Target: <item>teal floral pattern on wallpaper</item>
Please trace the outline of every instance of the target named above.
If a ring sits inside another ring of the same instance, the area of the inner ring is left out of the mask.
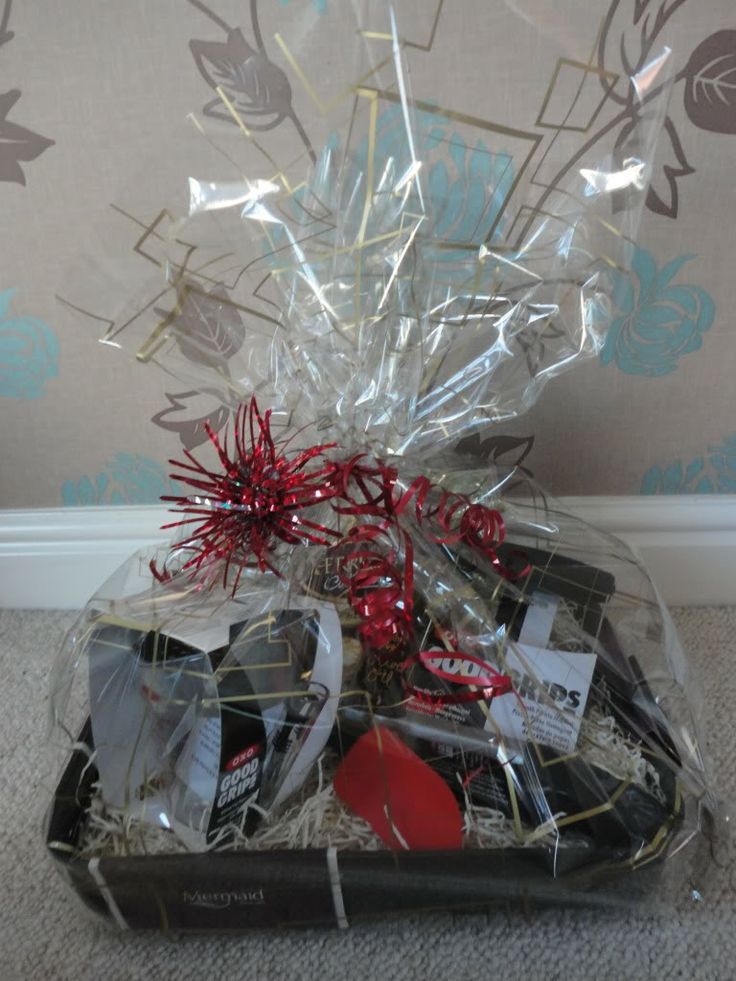
[[[486,242],[499,221],[501,211],[513,185],[514,173],[512,155],[502,152],[492,152],[481,138],[471,143],[455,128],[452,120],[437,112],[417,108],[412,118],[417,158],[425,162],[425,190],[429,199],[426,210],[431,217],[431,226],[423,230],[424,237],[479,246]],[[409,152],[402,105],[394,105],[379,114],[376,131],[375,170],[379,174],[392,158],[396,172],[400,174],[408,170],[412,162]],[[367,169],[368,141],[366,137],[356,149],[356,164],[363,169]],[[458,257],[452,249],[442,251],[450,261]],[[420,206],[417,200],[415,210],[420,214]]]
[[[69,480],[64,482],[61,494],[63,506],[116,505],[150,504],[158,502],[162,495],[175,493],[176,485],[168,476],[162,465],[143,455],[120,452],[104,465],[104,469],[94,477],[83,475],[75,481]]]
[[[10,305],[16,290],[8,289],[0,293],[0,397],[19,399],[38,399],[46,394],[46,382],[58,375],[59,342],[53,331],[41,320],[26,316],[10,316]]]
[[[726,437],[721,443],[709,446],[704,454],[686,463],[679,459],[665,466],[654,465],[644,475],[641,486],[641,493],[647,495],[736,493],[736,433]]]
[[[601,355],[603,365],[614,363],[626,374],[660,377],[676,370],[681,358],[700,349],[703,343],[703,336],[712,326],[715,314],[715,305],[710,295],[701,287],[676,282],[683,267],[695,257],[686,255],[677,258],[660,268],[650,251],[636,247],[630,274],[615,273],[613,298],[616,316],[611,325]]]
[[[416,157],[423,161],[422,201],[415,185],[404,208],[407,214],[427,214],[429,220],[421,229],[425,245],[435,239],[443,243],[440,249],[432,257],[449,264],[468,261],[467,245],[477,246],[503,236],[502,212],[514,181],[513,159],[509,153],[491,151],[481,138],[470,143],[454,126],[453,121],[438,112],[417,108],[411,117]],[[397,177],[410,171],[413,162],[407,139],[402,105],[394,105],[380,112],[377,119],[373,163],[373,174],[382,175],[390,168]],[[343,180],[344,188],[358,186],[369,169],[369,141],[367,136],[357,143]],[[293,216],[300,219],[309,206],[305,204],[314,190],[305,184],[293,197]],[[339,134],[332,134],[325,144],[316,170],[321,172],[327,159],[339,146]],[[264,252],[288,243],[284,229],[278,227],[269,231],[269,245],[264,246]],[[369,216],[367,238],[374,232],[370,221],[381,221],[380,213]],[[458,267],[458,276],[467,277],[467,267]],[[448,243],[458,243],[458,248],[447,247]]]
[[[322,14],[326,13],[327,9],[327,0],[311,0],[313,6],[318,13]],[[283,5],[290,5],[290,0],[278,0]]]

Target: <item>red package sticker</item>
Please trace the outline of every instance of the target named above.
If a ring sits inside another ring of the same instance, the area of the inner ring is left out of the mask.
[[[387,728],[376,727],[358,739],[339,765],[334,780],[336,794],[351,810],[367,821],[388,847],[395,850],[437,850],[458,849],[462,847],[462,816],[456,799],[441,777]]]

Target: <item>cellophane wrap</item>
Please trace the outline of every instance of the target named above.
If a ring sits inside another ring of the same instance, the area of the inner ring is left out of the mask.
[[[162,368],[210,408],[173,466],[172,545],[136,554],[99,589],[64,642],[51,683],[52,741],[85,757],[73,795],[82,810],[74,839],[49,844],[80,858],[272,850],[413,851],[436,854],[440,879],[460,850],[497,855],[499,871],[523,857],[516,873],[497,882],[491,865],[483,898],[615,902],[689,894],[718,809],[702,762],[697,691],[668,614],[644,569],[625,545],[561,510],[524,472],[477,465],[457,448],[462,439],[525,412],[549,380],[600,351],[631,253],[671,81],[670,51],[654,52],[638,76],[615,81],[631,123],[616,142],[581,140],[575,163],[559,180],[542,185],[517,164],[519,142],[534,152],[536,135],[517,122],[489,125],[505,87],[490,62],[478,77],[477,118],[442,104],[442,79],[433,91],[415,91],[417,50],[404,8],[377,3],[346,5],[340,57],[350,83],[326,101],[315,90],[314,19],[301,14],[275,40],[289,75],[252,48],[238,84],[225,83],[228,53],[210,54],[215,98],[172,149],[183,179],[172,183],[160,226],[137,243],[158,277],[153,290],[103,247],[89,260],[86,279],[122,299],[102,339]],[[264,125],[287,97],[291,83],[319,101],[324,141],[315,146],[295,124],[291,137]]]

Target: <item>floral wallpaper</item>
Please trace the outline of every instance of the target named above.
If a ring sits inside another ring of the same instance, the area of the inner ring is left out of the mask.
[[[636,248],[630,275],[617,273],[614,296],[615,317],[610,326],[600,358],[602,365],[614,364],[625,373],[654,378],[676,371],[681,358],[699,350],[703,344],[703,334],[712,327],[715,315],[715,305],[711,296],[701,287],[683,284],[678,281],[682,268],[695,257],[686,255],[677,257],[658,269],[655,257],[645,249]]]
[[[67,506],[138,504],[158,501],[161,496],[175,492],[174,482],[169,479],[163,466],[155,461],[141,455],[120,452],[116,454],[93,479],[85,475],[76,480],[66,480],[62,487],[62,503]]]
[[[39,319],[28,316],[12,315],[10,308],[16,289],[0,291],[0,398],[29,399],[41,399],[46,393],[46,383],[58,375],[59,340],[49,326]]]
[[[656,465],[650,468],[644,475],[641,486],[641,494],[689,494],[736,493],[736,434],[731,434],[717,444],[708,447],[705,453],[685,463],[679,459],[665,466]]]
[[[404,0],[401,13],[413,27],[405,51],[426,100],[417,111],[417,138],[428,164],[428,194],[445,202],[434,232],[479,244],[512,236],[521,218],[506,207],[518,179],[527,179],[539,210],[584,153],[620,156],[646,110],[618,80],[645,70],[666,44],[674,51],[672,91],[631,270],[615,274],[613,321],[598,362],[550,384],[533,410],[496,430],[466,438],[459,448],[489,462],[515,463],[555,494],[736,494],[736,441],[732,389],[736,358],[731,319],[736,290],[727,217],[736,210],[736,8],[727,0],[562,0],[544,12],[531,0]],[[112,317],[103,296],[81,316],[65,302],[67,267],[72,256],[90,251],[99,217],[113,218],[132,258],[159,266],[156,192],[142,172],[164,189],[174,173],[173,131],[192,113],[233,125],[228,102],[265,147],[292,146],[316,162],[330,139],[328,103],[351,65],[341,24],[346,9],[332,0],[164,0],[95,6],[71,16],[50,0],[29,4],[0,0],[0,203],[5,219],[5,246],[0,258],[0,404],[5,416],[0,508],[149,503],[172,491],[167,460],[206,441],[205,422],[218,432],[227,425],[233,409],[154,370],[130,363],[96,341]],[[227,285],[215,282],[207,292],[187,292],[175,311],[185,357],[188,337],[224,368],[236,352],[223,345],[218,326],[224,316],[245,335],[247,316],[230,302]],[[376,151],[379,160],[397,153],[399,105],[380,106]],[[173,315],[165,300],[152,294],[147,312],[160,319]],[[321,69],[310,77],[292,51],[304,49],[304,63]],[[493,121],[492,132],[467,124],[479,116]],[[120,45],[121,36],[143,38],[140,45]]]

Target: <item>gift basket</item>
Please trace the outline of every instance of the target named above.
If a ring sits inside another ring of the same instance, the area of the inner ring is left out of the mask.
[[[158,283],[152,300],[125,293],[120,265],[113,265],[110,289],[122,302],[103,339],[163,368],[211,406],[173,463],[172,544],[137,553],[97,591],[64,642],[51,678],[51,741],[65,753],[48,813],[46,841],[53,860],[88,906],[123,927],[199,930],[352,922],[392,912],[540,904],[625,904],[689,894],[718,812],[702,760],[696,691],[668,614],[643,568],[625,544],[562,512],[524,472],[479,462],[457,448],[462,438],[523,413],[550,378],[599,351],[615,307],[615,288],[630,256],[671,74],[667,49],[634,77],[615,80],[630,123],[616,145],[582,144],[572,169],[543,188],[515,169],[506,142],[539,139],[507,124],[486,127],[471,152],[464,128],[482,121],[417,94],[411,17],[384,3],[353,4],[340,29],[350,83],[322,122],[328,131],[318,149],[298,125],[299,153],[270,125],[295,84],[313,87],[306,70],[312,34],[274,35],[289,75],[232,29],[226,43],[194,53],[210,68],[216,97],[192,124],[196,137],[181,158],[187,179],[135,247],[139,256],[154,253]],[[235,53],[243,57],[238,85],[225,83]]]

